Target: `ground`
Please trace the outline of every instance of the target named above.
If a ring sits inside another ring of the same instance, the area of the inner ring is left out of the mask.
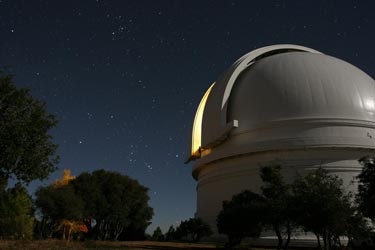
[[[24,241],[20,240],[16,241],[4,240],[0,240],[0,250],[184,250],[203,250],[224,249],[222,245],[198,243],[188,243],[166,242],[140,241],[99,241],[83,241],[85,242],[75,241],[69,242],[61,240],[54,240],[40,240]],[[245,245],[237,249],[256,250],[271,250],[276,248],[249,247]],[[289,250],[316,250],[316,248],[308,247],[291,248]]]
[[[201,244],[185,243],[163,242],[141,241],[118,242],[104,241],[94,241],[76,242],[74,241],[70,242],[59,240],[45,240],[23,241],[6,241],[0,240],[0,250],[178,250],[182,249],[193,250],[208,250],[217,248],[214,244]]]

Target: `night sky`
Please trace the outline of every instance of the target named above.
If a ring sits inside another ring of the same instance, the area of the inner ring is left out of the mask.
[[[196,201],[195,181],[191,176],[192,163],[185,165],[192,122],[199,102],[205,91],[219,74],[245,53],[262,46],[283,43],[299,44],[348,61],[375,78],[375,1],[191,1],[168,1],[136,0],[132,1],[86,0],[63,1],[19,0],[0,0],[0,66],[11,66],[17,86],[30,88],[33,96],[46,102],[49,112],[57,115],[60,122],[57,128],[50,132],[59,146],[58,153],[61,157],[59,169],[45,182],[33,182],[29,187],[30,192],[34,192],[36,187],[61,177],[63,169],[71,169],[73,175],[102,168],[119,172],[130,176],[149,188],[150,202],[155,214],[149,232],[159,225],[164,231],[171,225],[194,216]]]

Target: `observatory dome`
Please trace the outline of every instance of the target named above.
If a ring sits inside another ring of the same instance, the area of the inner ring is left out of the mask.
[[[375,82],[371,77],[356,67],[342,60],[302,46],[294,45],[274,45],[255,50],[243,56],[222,74],[204,95],[197,110],[192,131],[190,156],[187,161],[196,160],[193,167],[193,177],[198,180],[197,191],[197,215],[214,226],[217,214],[221,209],[222,200],[227,200],[244,189],[259,190],[261,183],[259,179],[259,166],[267,164],[276,160],[285,167],[285,178],[291,180],[297,172],[302,173],[318,167],[322,167],[342,178],[348,186],[361,169],[357,159],[374,152],[375,144]],[[355,190],[356,186],[348,189]]]
[[[375,98],[375,85],[373,79],[357,68],[339,59],[325,55],[303,52],[289,52],[268,57],[260,60],[244,70],[237,79],[230,94],[227,112],[227,120],[237,120],[241,123],[237,130],[232,132],[237,134],[250,130],[261,128],[271,122],[282,121],[334,119],[370,122],[374,122]],[[203,119],[203,126],[210,125],[209,120]]]
[[[221,147],[225,147],[225,156],[286,147],[329,145],[373,146],[374,142],[370,139],[367,133],[361,136],[356,133],[349,135],[348,131],[312,130],[325,124],[338,126],[342,125],[374,128],[375,122],[375,84],[372,78],[356,67],[344,61],[301,46],[291,45],[275,45],[253,51],[241,58],[218,79],[208,90],[202,100],[197,112],[193,127],[191,159],[207,156]],[[244,143],[234,145],[227,142],[230,137],[248,137]],[[311,127],[306,130],[307,123]],[[293,128],[289,132],[286,127]],[[265,135],[265,130],[271,130]]]

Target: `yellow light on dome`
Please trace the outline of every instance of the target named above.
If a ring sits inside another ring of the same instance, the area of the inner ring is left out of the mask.
[[[200,156],[200,151],[202,140],[201,142],[202,134],[202,124],[203,114],[206,102],[211,91],[211,90],[215,83],[213,83],[206,92],[203,97],[198,107],[195,117],[193,126],[192,137],[192,150],[191,155],[194,156]]]

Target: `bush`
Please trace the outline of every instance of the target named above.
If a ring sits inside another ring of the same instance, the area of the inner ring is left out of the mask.
[[[189,220],[183,221],[181,223],[176,229],[175,235],[177,239],[182,240],[188,241],[199,242],[201,238],[210,236],[213,233],[211,229],[208,224],[205,223],[202,219],[198,218],[190,218]]]
[[[231,201],[224,201],[222,210],[217,217],[217,225],[219,233],[227,235],[228,239],[227,247],[232,247],[241,243],[242,239],[246,237],[259,237],[263,228],[261,223],[265,220],[262,217],[263,211],[265,211],[265,202],[264,198],[257,194],[250,191],[244,191],[239,194],[234,195]]]

